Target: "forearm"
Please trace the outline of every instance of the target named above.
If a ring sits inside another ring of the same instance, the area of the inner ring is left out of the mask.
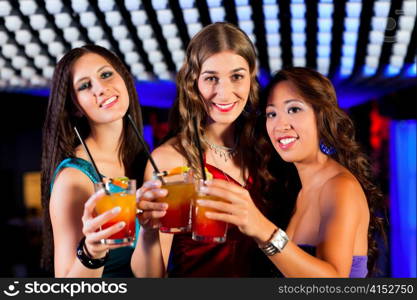
[[[100,268],[96,269],[90,269],[86,267],[76,258],[74,258],[74,261],[69,271],[64,274],[60,275],[58,271],[54,272],[56,277],[79,278],[101,278],[103,274],[104,268],[104,266]]]
[[[342,272],[338,271],[332,264],[308,254],[294,243],[289,241],[282,252],[269,257],[269,258],[285,277],[325,277],[329,278],[342,277],[348,277],[350,274],[341,274]]]
[[[302,249],[293,242],[289,240],[282,252],[269,256],[269,258],[285,277],[346,277],[350,274],[344,274],[336,269],[332,264],[309,254]],[[267,241],[271,238],[271,234],[276,227],[271,223],[266,225],[254,238],[257,243],[261,245],[265,245]]]
[[[159,236],[158,230],[148,230],[141,228],[138,241],[131,260],[131,266],[133,274],[137,277],[164,277],[165,273],[165,267],[163,261]]]

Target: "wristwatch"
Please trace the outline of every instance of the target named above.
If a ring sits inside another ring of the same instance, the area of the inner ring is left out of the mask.
[[[264,246],[259,246],[260,248],[267,256],[271,256],[281,252],[285,247],[289,240],[288,236],[286,234],[283,230],[279,229],[276,229],[273,233],[271,237]]]

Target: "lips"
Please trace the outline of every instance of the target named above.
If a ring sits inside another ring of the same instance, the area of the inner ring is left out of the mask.
[[[118,96],[113,96],[101,102],[99,106],[101,108],[108,108],[114,105],[118,100]]]
[[[294,144],[298,139],[298,137],[289,136],[285,136],[277,139],[279,147],[283,150],[287,150],[293,146]]]
[[[212,103],[215,108],[221,112],[228,112],[232,110],[235,106],[237,102],[230,103],[226,104],[223,104],[215,103],[214,102]]]

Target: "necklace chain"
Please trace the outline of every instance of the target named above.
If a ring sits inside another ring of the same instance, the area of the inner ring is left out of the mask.
[[[214,144],[202,137],[202,139],[209,147],[213,152],[221,158],[223,158],[226,163],[229,159],[231,159],[236,155],[237,151],[236,149],[237,143],[232,147],[227,147]]]

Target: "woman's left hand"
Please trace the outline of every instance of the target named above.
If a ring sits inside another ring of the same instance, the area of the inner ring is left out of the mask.
[[[206,217],[210,219],[222,221],[236,225],[242,233],[243,233],[258,240],[264,240],[263,232],[274,226],[259,210],[255,205],[248,191],[238,185],[229,183],[223,180],[214,179],[213,181],[207,183],[205,187],[200,188],[200,191],[206,194],[220,197],[225,200],[225,202],[221,201],[197,199],[197,204],[205,207],[209,207],[218,211],[216,212],[206,212]]]

